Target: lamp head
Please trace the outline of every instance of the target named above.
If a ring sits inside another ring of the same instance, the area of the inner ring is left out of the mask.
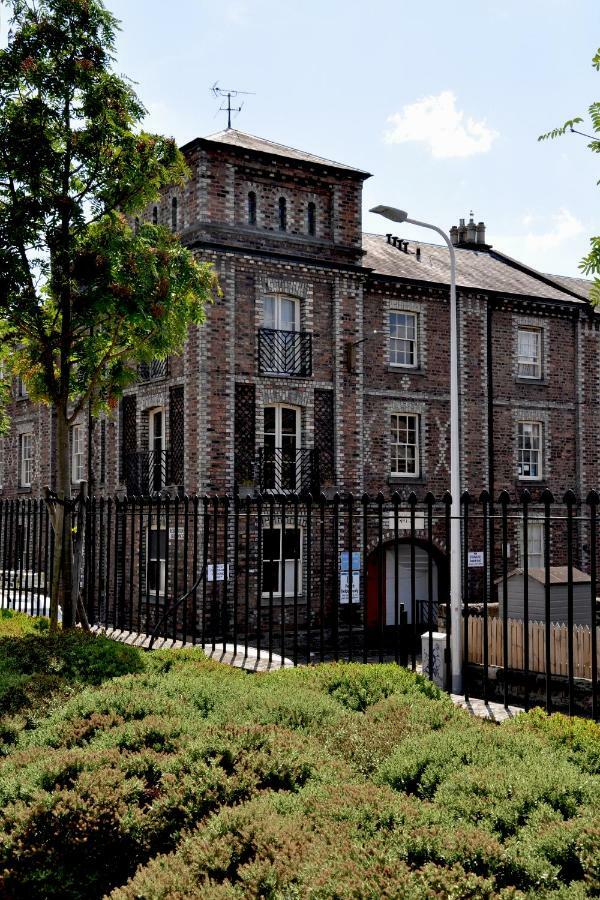
[[[383,216],[383,217],[395,222],[400,223],[404,222],[408,217],[407,212],[390,206],[382,205],[377,205],[369,211]]]

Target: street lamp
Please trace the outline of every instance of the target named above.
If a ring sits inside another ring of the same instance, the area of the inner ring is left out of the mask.
[[[459,423],[458,355],[456,280],[456,261],[454,248],[448,235],[437,226],[409,218],[405,211],[385,205],[378,205],[369,211],[397,223],[406,223],[426,228],[434,231],[442,237],[448,248],[450,256],[450,489],[452,500],[451,509],[450,588],[451,611],[451,685],[453,693],[460,693],[462,686],[462,626],[461,603],[461,533]]]

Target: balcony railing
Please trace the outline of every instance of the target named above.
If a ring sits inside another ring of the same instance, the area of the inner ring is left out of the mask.
[[[149,496],[157,494],[166,487],[173,484],[180,486],[181,474],[181,467],[180,462],[170,450],[138,452],[126,454],[124,458],[124,474],[127,493],[134,496]]]
[[[157,359],[153,360],[149,363],[141,363],[138,367],[138,377],[141,382],[145,382],[163,379],[167,377],[169,373],[169,364],[168,357],[164,359]]]
[[[260,328],[259,333],[259,370],[261,374],[272,374],[302,377],[310,377],[312,373],[312,334],[305,332],[285,331],[266,328]]]
[[[303,494],[310,493],[314,496],[319,496],[321,489],[319,467],[319,455],[317,450],[311,449],[303,449],[292,452],[284,451],[280,449],[270,450],[260,447],[257,462],[257,475],[256,480],[261,492],[272,492],[276,494]]]

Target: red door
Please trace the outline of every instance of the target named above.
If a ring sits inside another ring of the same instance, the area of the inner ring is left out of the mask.
[[[382,585],[381,612],[380,614],[379,593],[379,578],[380,568],[383,560],[380,554],[376,552],[369,559],[367,565],[367,627],[370,629],[378,629],[381,623],[385,625],[385,610],[386,606],[385,587],[385,572],[382,573]]]

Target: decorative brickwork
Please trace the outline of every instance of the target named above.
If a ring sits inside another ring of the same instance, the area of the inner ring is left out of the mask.
[[[334,467],[335,447],[333,391],[318,389],[314,391],[315,450],[318,449],[321,480],[322,484],[335,483],[335,472]]]
[[[125,458],[130,454],[134,453],[138,450],[137,433],[137,397],[134,395],[128,395],[123,398],[121,402],[121,444],[119,477],[119,481],[123,482],[125,478]]]
[[[170,389],[169,414],[170,448],[171,453],[170,457],[171,465],[170,477],[173,484],[183,488],[184,482],[184,445],[185,421],[184,388],[179,385]]]
[[[256,409],[255,388],[254,384],[244,384],[238,383],[235,387],[235,480],[238,485],[253,482],[256,447]]]

